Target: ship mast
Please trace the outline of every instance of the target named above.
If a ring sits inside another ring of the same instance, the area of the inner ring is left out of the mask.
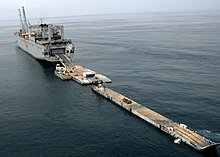
[[[23,5],[22,9],[24,21],[25,28],[25,32],[28,32],[28,26],[25,12],[24,7]]]
[[[22,28],[22,32],[25,32],[25,30],[22,18],[21,14],[21,10],[19,9],[18,8],[19,13],[20,21]]]

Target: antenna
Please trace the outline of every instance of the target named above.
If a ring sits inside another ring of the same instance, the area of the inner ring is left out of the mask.
[[[24,25],[22,19],[21,13],[20,9],[18,9],[19,13],[20,21],[22,28],[22,32],[26,31],[25,30]]]
[[[28,26],[25,12],[24,6],[22,6],[23,15],[25,28],[25,31],[28,32]]]

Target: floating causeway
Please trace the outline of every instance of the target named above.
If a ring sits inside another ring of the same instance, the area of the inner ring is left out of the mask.
[[[203,150],[217,145],[220,143],[216,143],[209,140],[204,137],[203,137],[194,131],[188,128],[185,124],[181,124],[173,121],[171,119],[167,118],[160,114],[146,107],[145,107],[138,103],[121,94],[114,91],[108,88],[101,84],[96,84],[98,85],[92,85],[92,90],[108,99],[112,101],[123,108],[132,113],[151,124],[155,126],[164,132],[169,134],[175,138],[180,140],[180,141],[185,143],[189,145],[197,150]]]
[[[92,84],[92,90],[97,93],[101,95],[130,112],[158,128],[164,132],[172,136],[182,142],[187,144],[193,148],[200,151],[205,149],[214,147],[220,144],[220,143],[216,143],[200,135],[194,131],[190,129],[187,125],[175,122],[172,120],[132,100],[125,96],[106,87],[101,83],[111,83],[111,80],[105,76],[101,74],[86,68],[82,66],[73,64],[69,58],[63,54],[56,55],[63,66],[56,66],[55,75],[63,80],[73,80],[83,85],[87,85]]]

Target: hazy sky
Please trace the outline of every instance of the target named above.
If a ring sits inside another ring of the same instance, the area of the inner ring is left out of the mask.
[[[25,6],[28,17],[38,17],[36,18],[45,17],[61,16],[72,15],[83,15],[100,14],[123,13],[135,13],[144,12],[148,13],[155,12],[183,12],[206,11],[220,11],[220,0],[0,0],[0,20],[9,19],[18,19],[18,13],[17,9],[22,7],[20,6]]]

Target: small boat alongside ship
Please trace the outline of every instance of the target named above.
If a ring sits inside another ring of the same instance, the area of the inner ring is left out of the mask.
[[[21,11],[19,8],[19,15],[20,19],[21,27],[17,32],[14,32],[16,39],[18,47],[29,54],[35,58],[39,60],[44,60],[50,62],[56,62],[60,61],[57,55],[62,54],[66,55],[70,60],[72,59],[74,52],[74,45],[71,40],[72,39],[66,39],[64,36],[64,29],[63,25],[56,25],[44,23],[37,24],[33,25],[28,22],[26,16],[24,7],[22,7],[22,11],[23,17],[22,19]]]

